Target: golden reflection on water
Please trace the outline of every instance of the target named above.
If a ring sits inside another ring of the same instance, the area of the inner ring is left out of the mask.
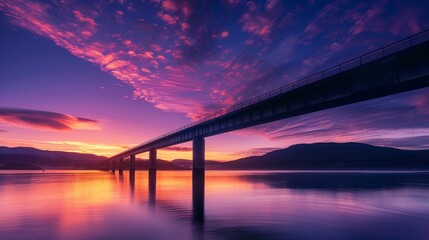
[[[361,184],[355,185],[355,179],[348,183],[339,178],[321,185],[310,183],[320,179],[309,175],[292,177],[271,172],[231,171],[207,171],[205,175],[205,189],[199,191],[192,187],[192,171],[157,171],[156,181],[150,180],[150,174],[146,171],[137,171],[133,179],[127,170],[121,175],[98,171],[62,171],[30,172],[22,173],[10,171],[0,173],[0,202],[2,207],[0,218],[0,236],[11,236],[15,239],[132,239],[140,238],[155,239],[200,239],[203,234],[206,239],[217,239],[216,234],[236,234],[241,238],[260,235],[266,237],[266,233],[314,239],[320,234],[334,238],[346,233],[367,236],[383,236],[387,233],[383,228],[398,221],[417,236],[429,236],[429,223],[429,193],[426,180],[416,179],[411,175],[393,184],[391,179],[370,183],[369,187]],[[410,179],[419,183],[415,186],[404,187],[402,182]],[[389,235],[402,237],[401,232]],[[316,229],[314,233],[308,233],[307,229]],[[364,182],[366,177],[356,178]]]

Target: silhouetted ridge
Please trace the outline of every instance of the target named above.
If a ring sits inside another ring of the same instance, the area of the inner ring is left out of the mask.
[[[359,143],[315,143],[313,144],[302,144],[294,145],[288,148],[270,152],[262,156],[252,156],[224,163],[222,169],[303,169],[309,170],[314,169],[429,169],[429,150],[421,150],[417,151],[394,149],[396,148],[380,147]]]
[[[21,166],[29,165],[33,165],[40,166],[44,168],[69,169],[97,169],[97,165],[101,162],[107,159],[106,157],[89,154],[78,153],[58,151],[54,151],[42,150],[34,148],[26,147],[15,147],[17,148],[0,147],[0,166],[4,166],[11,165],[15,166],[17,169]]]

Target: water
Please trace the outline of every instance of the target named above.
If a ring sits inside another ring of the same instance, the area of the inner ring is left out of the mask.
[[[429,239],[429,173],[397,172],[309,172],[243,171],[207,171],[205,175],[205,192],[200,177],[192,188],[192,173],[188,171],[158,171],[156,176],[140,171],[135,173],[134,182],[127,171],[121,176],[107,172],[93,171],[0,171],[0,239],[216,239]]]

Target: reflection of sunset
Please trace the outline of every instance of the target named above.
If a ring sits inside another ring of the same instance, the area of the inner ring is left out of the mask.
[[[2,216],[9,220],[7,224],[18,225],[21,220],[18,216],[39,216],[39,220],[43,221],[44,218],[48,219],[53,218],[59,221],[60,226],[73,229],[74,225],[90,224],[97,219],[88,219],[85,212],[76,212],[76,209],[86,208],[91,205],[91,211],[98,211],[105,206],[110,205],[115,196],[111,180],[107,174],[101,178],[92,176],[95,174],[104,174],[100,172],[90,172],[77,174],[69,171],[67,175],[67,181],[56,182],[55,178],[49,182],[44,182],[44,174],[33,174],[29,181],[34,183],[22,187],[18,185],[10,185],[2,186],[0,198],[1,202],[6,205],[13,204],[15,207],[2,208]],[[31,201],[31,205],[26,203]],[[57,177],[61,179],[62,175]]]
[[[429,5],[417,0],[402,1],[398,0],[358,2],[297,1],[287,4],[282,1],[212,1],[209,7],[194,1],[71,1],[9,0],[1,0],[0,5],[2,42],[0,59],[2,63],[0,87],[0,144],[11,147],[28,146],[49,150],[59,150],[111,156],[127,147],[136,145],[188,124],[193,121],[302,78],[419,32],[429,27],[426,17]],[[400,94],[240,130],[207,139],[207,160],[227,160],[248,156],[256,148],[283,148],[299,143],[359,141],[378,145],[411,148],[426,148],[429,125],[427,119],[428,89]],[[190,157],[188,152],[160,152],[159,157],[166,160]]]
[[[129,172],[125,171],[123,177],[109,172],[89,171],[48,171],[44,173],[34,171],[32,174],[17,171],[12,174],[0,174],[0,201],[2,205],[2,213],[0,217],[0,233],[20,239],[28,239],[28,232],[15,229],[31,229],[32,239],[91,239],[98,238],[129,239],[140,235],[144,239],[154,239],[149,236],[169,235],[161,239],[189,239],[195,226],[194,214],[198,212],[198,206],[204,206],[200,213],[208,223],[205,235],[220,228],[222,232],[231,227],[249,226],[249,228],[267,229],[273,234],[280,229],[285,234],[297,231],[304,236],[311,233],[310,228],[319,233],[320,229],[330,229],[330,233],[357,231],[356,227],[373,231],[399,217],[403,222],[410,216],[418,216],[422,219],[427,219],[429,211],[427,207],[428,192],[424,184],[414,188],[393,184],[391,188],[377,187],[373,189],[358,188],[322,189],[302,187],[296,184],[289,185],[287,178],[273,180],[270,176],[278,174],[265,171],[206,171],[204,201],[195,203],[199,198],[194,193],[192,185],[192,171],[157,171],[155,192],[149,191],[149,171],[136,171],[134,182],[130,182]],[[419,231],[425,221],[412,224]],[[312,176],[307,174],[308,181],[313,181]],[[418,178],[411,178],[417,181],[423,181]],[[281,172],[287,176],[290,172]]]

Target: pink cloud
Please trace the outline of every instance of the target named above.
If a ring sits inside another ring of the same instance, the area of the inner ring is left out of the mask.
[[[188,29],[190,25],[188,23],[184,22],[185,23],[181,23],[182,30],[183,29]]]
[[[77,10],[74,10],[73,13],[78,20],[85,23],[89,24],[91,27],[95,27],[97,25],[94,19],[91,18],[84,15],[84,14]]]
[[[321,32],[322,30],[319,28],[317,26],[315,22],[310,22],[306,27],[304,30],[304,32],[309,33],[313,35],[315,35]]]
[[[87,37],[91,37],[93,34],[91,32],[87,31],[83,31],[82,34],[83,36]]]
[[[164,0],[162,3],[162,8],[167,11],[176,11],[177,9],[177,5],[172,1],[168,0]]]
[[[395,20],[394,18],[389,26],[390,32],[396,35],[398,35],[406,33],[411,34],[415,34],[421,31],[422,31],[422,27],[419,22],[417,16],[420,16],[419,11],[415,10],[409,10],[402,12],[400,16],[395,16]],[[403,19],[407,19],[404,22]]]
[[[384,3],[382,2],[376,2],[372,4],[372,5],[369,9],[365,10],[359,9],[359,7],[356,7],[356,9],[351,10],[347,12],[346,18],[348,18],[353,24],[350,29],[349,32],[353,34],[353,35],[357,35],[365,31],[375,30],[374,29],[374,23],[380,22],[378,21],[377,20],[378,16],[383,12]]]
[[[141,68],[141,71],[147,73],[151,73],[151,71],[149,69],[145,68]]]
[[[157,58],[158,59],[164,62],[168,61],[167,60],[164,56],[160,55],[158,55]]]
[[[251,33],[258,35],[262,37],[266,37],[271,33],[272,23],[268,18],[258,15],[254,15],[247,13],[242,16],[241,21],[243,24],[242,29]]]
[[[223,31],[221,34],[221,38],[227,38],[229,36],[229,32],[227,31]]]
[[[168,24],[172,25],[176,24],[177,21],[176,20],[174,17],[168,14],[165,14],[161,12],[160,12],[156,15],[159,15],[157,16]]]
[[[345,47],[340,44],[336,42],[335,42],[331,44],[329,48],[330,48],[331,51],[340,51],[344,49],[344,48]]]
[[[107,69],[110,70],[111,70],[123,67],[129,65],[130,63],[126,61],[122,60],[117,60],[113,61],[107,65],[106,66]]]
[[[143,53],[139,55],[142,56],[144,58],[153,59],[154,58],[153,55],[155,53],[148,51],[146,51]]]

